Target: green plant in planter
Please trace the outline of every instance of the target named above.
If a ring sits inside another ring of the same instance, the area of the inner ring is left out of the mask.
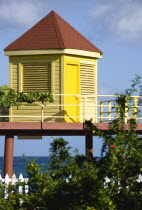
[[[49,102],[54,102],[52,93],[48,92],[45,93],[33,92],[26,93],[22,92],[18,92],[10,88],[6,85],[2,85],[4,86],[0,86],[0,108],[10,108],[10,106],[21,106],[23,102],[29,103],[31,104],[37,101],[42,102],[40,103],[44,104],[48,101]]]

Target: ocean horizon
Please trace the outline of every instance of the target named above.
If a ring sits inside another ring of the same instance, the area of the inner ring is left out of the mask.
[[[29,160],[35,160],[36,163],[42,166],[44,165],[45,169],[46,167],[47,169],[50,162],[50,157],[48,156],[14,156],[13,168],[13,172],[16,176],[18,178],[21,173],[25,179],[26,178],[28,177],[28,176],[26,172],[26,166]],[[0,158],[0,173],[3,178],[4,159],[4,158],[2,155]],[[96,157],[99,158],[101,157]]]
[[[19,176],[22,172],[23,177],[26,178],[27,178],[26,167],[27,162],[31,159],[34,159],[36,163],[40,165],[45,165],[43,166],[47,167],[50,161],[50,157],[48,156],[14,156],[13,169],[13,173],[16,174],[16,177],[20,177]],[[3,178],[4,159],[5,158],[1,156],[0,159],[0,173]]]

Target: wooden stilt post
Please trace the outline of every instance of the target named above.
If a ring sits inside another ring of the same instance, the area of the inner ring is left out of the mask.
[[[86,140],[85,138],[86,142],[86,156],[89,157],[90,161],[93,157],[93,137],[92,132],[88,132],[90,131],[86,132],[86,137],[85,135]]]
[[[13,159],[14,143],[14,136],[10,135],[6,135],[8,136],[5,136],[5,145],[4,160],[4,178],[7,173],[11,179],[12,178],[13,168]]]

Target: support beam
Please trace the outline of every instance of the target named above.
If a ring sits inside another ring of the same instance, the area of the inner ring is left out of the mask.
[[[86,144],[86,149],[85,147],[86,151],[86,156],[88,156],[90,160],[93,158],[93,137],[92,132],[86,132],[85,138]]]
[[[6,135],[8,136],[5,136],[5,145],[4,160],[4,178],[7,173],[11,179],[12,178],[13,172],[13,159],[14,143],[14,136],[10,135]]]

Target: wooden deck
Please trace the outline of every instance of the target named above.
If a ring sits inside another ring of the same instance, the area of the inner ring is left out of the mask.
[[[17,136],[51,136],[49,135],[58,136],[84,136],[87,130],[86,127],[87,126],[83,123],[76,123],[56,122],[0,122],[0,136],[10,135]],[[107,132],[109,129],[109,124],[107,123],[95,123],[93,124],[99,128],[97,129],[100,129]],[[142,134],[142,123],[137,123],[137,132],[138,134]],[[128,124],[125,124],[126,128],[127,131],[128,129]],[[95,133],[92,135],[96,135]]]
[[[85,124],[83,123],[76,123],[56,122],[0,122],[0,136],[5,136],[5,141],[4,162],[4,177],[7,173],[10,177],[12,177],[13,167],[13,161],[14,141],[14,136],[84,136],[85,138],[85,147],[86,155],[90,157],[91,160],[93,157],[93,136],[98,135],[94,133],[93,133],[88,130],[87,129]],[[107,133],[109,129],[109,124],[107,123],[94,123],[95,126]],[[137,132],[138,134],[142,134],[142,123],[138,123],[137,126]],[[125,124],[126,128],[127,131],[128,129],[128,124]]]

